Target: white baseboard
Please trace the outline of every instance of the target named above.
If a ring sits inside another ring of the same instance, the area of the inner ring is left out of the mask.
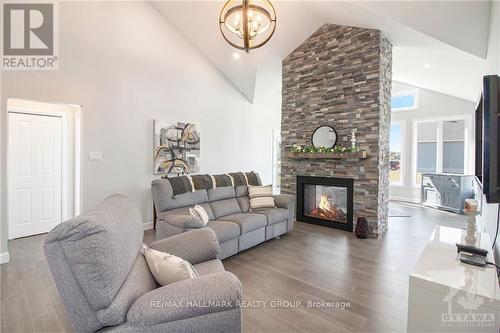
[[[154,229],[153,228],[153,222],[151,221],[149,222],[147,222],[143,224],[143,227],[145,231],[148,230]]]
[[[8,263],[10,258],[9,253],[10,252],[3,252],[5,253],[0,253],[0,264]]]

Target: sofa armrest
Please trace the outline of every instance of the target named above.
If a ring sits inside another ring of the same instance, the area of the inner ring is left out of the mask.
[[[178,256],[194,265],[195,264],[214,259],[216,259],[220,251],[220,247],[215,232],[210,228],[206,227],[199,229],[193,230],[157,241],[153,242],[150,246],[150,248]]]
[[[274,195],[275,203],[276,207],[285,209],[289,210],[288,211],[287,232],[290,232],[293,228],[294,223],[295,219],[295,199],[293,195],[285,194],[280,194],[278,195]]]
[[[185,280],[170,284],[147,293],[136,300],[132,305],[127,315],[127,323],[136,326],[146,326],[196,317],[212,313],[236,309],[240,307],[241,295],[241,286],[240,282],[236,276],[229,272],[221,272],[202,276],[197,278]]]
[[[162,221],[173,226],[183,229],[198,228],[203,228],[203,222],[198,218],[192,215],[186,215],[166,214],[160,213],[157,219]]]
[[[280,195],[275,195],[273,196],[275,200],[276,207],[285,209],[294,208],[295,200],[293,195],[285,194],[278,194]]]

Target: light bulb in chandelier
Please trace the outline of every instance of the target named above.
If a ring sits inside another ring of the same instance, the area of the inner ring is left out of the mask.
[[[266,43],[274,33],[276,25],[276,13],[271,3],[267,0],[228,0],[224,6],[220,14],[219,23],[221,32],[225,40],[233,47],[247,51],[260,47]]]

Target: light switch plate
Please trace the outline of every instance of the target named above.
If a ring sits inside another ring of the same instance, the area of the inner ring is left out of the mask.
[[[102,159],[102,152],[90,152],[89,151],[88,156],[89,161],[101,161]]]

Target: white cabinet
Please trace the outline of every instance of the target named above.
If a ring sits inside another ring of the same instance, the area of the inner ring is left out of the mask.
[[[424,249],[409,278],[409,292],[407,332],[493,332],[498,333],[500,326],[500,288],[495,266],[488,266],[484,268],[464,264],[459,261],[455,243],[464,243],[465,231],[461,229],[438,226],[434,231],[429,242]],[[489,234],[479,234],[476,246],[491,249]],[[493,262],[493,257],[490,253],[488,260]]]

